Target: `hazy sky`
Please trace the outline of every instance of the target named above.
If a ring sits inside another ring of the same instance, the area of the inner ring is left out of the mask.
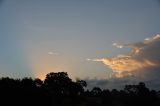
[[[65,71],[73,78],[79,77],[80,78],[94,78],[101,79],[108,78],[113,72],[111,69],[102,64],[98,62],[91,61],[87,61],[87,59],[113,57],[119,54],[127,53],[130,49],[118,49],[112,46],[113,42],[125,44],[144,41],[143,40],[148,37],[151,37],[159,33],[160,33],[160,2],[157,0],[1,0],[0,5],[0,76],[22,77],[27,76],[44,78],[46,74],[50,72]]]

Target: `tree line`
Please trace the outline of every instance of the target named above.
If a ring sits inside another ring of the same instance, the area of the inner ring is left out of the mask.
[[[139,84],[135,85],[126,85],[123,90],[115,90],[117,89],[108,90],[107,88],[102,90],[98,87],[95,87],[91,90],[86,89],[87,85],[87,83],[83,80],[78,80],[74,81],[70,78],[69,78],[67,73],[65,72],[60,72],[56,73],[52,72],[48,74],[47,74],[45,79],[43,81],[37,78],[38,79],[27,78],[19,79],[15,79],[7,77],[3,78],[0,79],[0,105],[9,106],[7,105],[26,106],[141,106],[145,105],[150,106],[160,106],[160,91],[150,90],[150,89],[146,87],[145,83],[141,82]]]

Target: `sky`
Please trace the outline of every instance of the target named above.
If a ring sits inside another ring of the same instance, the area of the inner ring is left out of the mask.
[[[160,79],[157,79],[159,74],[154,71],[160,69],[159,48],[160,48],[159,44],[160,22],[160,0],[0,0],[0,77],[4,77],[7,76],[16,78],[29,77],[44,79],[46,74],[50,72],[57,72],[62,71],[67,72],[72,79],[80,78],[85,79],[92,85],[95,85],[100,82],[101,86],[115,86],[114,84],[117,80],[119,84],[126,82],[131,82],[142,81],[158,83]],[[154,70],[150,72],[143,70]],[[152,51],[154,52],[147,52]]]

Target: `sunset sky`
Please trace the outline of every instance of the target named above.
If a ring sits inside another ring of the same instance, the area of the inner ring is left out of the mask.
[[[72,79],[78,78],[85,79],[93,83],[96,80],[100,82],[105,80],[120,81],[126,79],[140,79],[137,81],[152,81],[157,84],[157,81],[160,82],[160,72],[156,71],[160,69],[160,34],[160,9],[160,0],[0,0],[0,77],[10,76],[15,78],[28,77],[38,77],[44,80],[46,73],[53,72],[63,71],[67,72]]]

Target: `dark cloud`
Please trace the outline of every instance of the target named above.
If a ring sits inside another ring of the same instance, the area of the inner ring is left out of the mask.
[[[94,87],[100,87],[102,89],[111,89],[109,90],[114,89],[120,89],[118,90],[125,88],[123,87],[127,84],[133,84],[137,82],[133,80],[132,82],[131,79],[128,77],[125,78],[119,78],[105,79],[98,80],[96,79],[87,79],[86,81],[88,85],[88,88],[91,89]]]
[[[160,85],[159,87],[160,83],[160,78],[156,78],[152,79],[144,80],[138,77],[132,76],[126,76],[128,77],[119,78],[103,79],[100,80],[96,79],[86,79],[86,81],[88,85],[88,89],[90,89],[90,90],[94,87],[100,87],[102,89],[107,89],[111,90],[113,89],[117,89],[119,90],[124,89],[125,85],[136,84],[138,84],[140,82],[144,82],[147,86],[149,89],[160,90]]]
[[[97,80],[99,79],[85,79],[86,83],[87,82],[89,90],[90,89],[92,89],[94,87],[99,87],[104,88],[107,84],[108,86],[108,80],[101,79]]]

